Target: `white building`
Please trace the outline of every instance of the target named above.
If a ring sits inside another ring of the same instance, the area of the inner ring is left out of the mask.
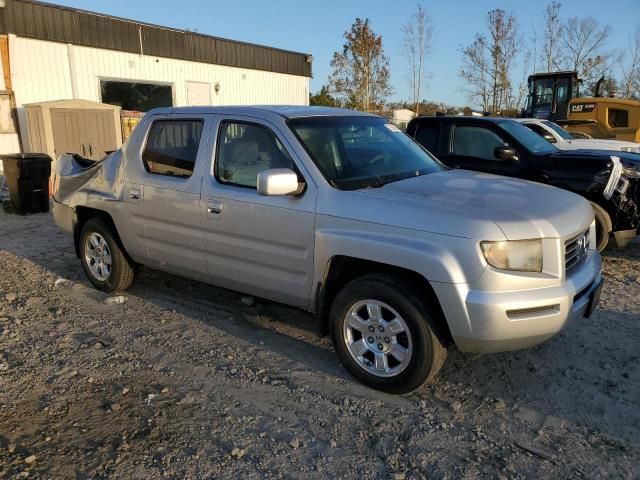
[[[411,120],[415,117],[415,113],[408,109],[399,109],[392,111],[392,117],[391,119],[393,123],[404,129]]]
[[[26,0],[4,0],[0,4],[0,40],[0,153],[20,151],[28,143],[24,137],[29,130],[23,105],[44,101],[78,99],[119,105],[124,110],[146,111],[155,106],[254,104],[308,104],[312,59],[310,55],[213,37],[94,13]]]

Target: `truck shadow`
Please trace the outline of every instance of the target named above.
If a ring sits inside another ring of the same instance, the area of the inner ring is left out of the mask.
[[[290,366],[299,365],[324,375],[317,376],[318,388],[333,390],[346,397],[377,398],[391,405],[413,405],[416,399],[449,400],[457,385],[472,390],[475,398],[503,399],[511,415],[517,415],[520,407],[539,413],[529,417],[532,427],[539,428],[546,416],[554,416],[640,445],[640,355],[637,349],[640,339],[637,311],[620,311],[609,304],[608,297],[616,297],[617,290],[603,292],[603,305],[592,318],[573,325],[550,341],[532,349],[483,356],[473,359],[451,348],[448,361],[435,384],[425,391],[404,397],[395,397],[371,390],[361,385],[340,366],[329,340],[318,338],[313,317],[299,310],[263,301],[252,307],[242,306],[240,294],[161,272],[143,269],[128,295],[222,330],[228,336],[286,357]],[[75,255],[71,239],[56,228],[49,215],[21,217],[3,215],[0,219],[0,249],[37,264],[56,275],[91,288]],[[605,252],[605,270],[617,261],[640,258],[640,245],[636,241],[627,251],[614,250]],[[639,265],[633,259],[637,276]]]

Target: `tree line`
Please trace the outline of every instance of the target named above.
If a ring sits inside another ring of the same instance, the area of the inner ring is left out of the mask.
[[[527,95],[526,78],[532,73],[568,70],[577,72],[582,82],[582,95],[591,95],[595,84],[601,77],[605,77],[604,93],[629,98],[640,99],[640,25],[624,49],[609,48],[612,26],[602,24],[594,17],[563,16],[561,1],[552,0],[543,11],[543,30],[539,33],[534,27],[525,32],[515,14],[501,9],[494,9],[487,12],[483,31],[477,32],[471,43],[460,48],[461,58],[459,72],[468,102],[474,107],[493,112],[522,108]],[[312,105],[340,106],[368,111],[381,110],[393,93],[389,63],[389,57],[385,54],[382,36],[375,33],[369,19],[357,18],[350,30],[345,31],[343,47],[334,53],[331,62],[332,71],[325,86],[309,98]],[[401,28],[402,40],[402,54],[406,61],[408,73],[405,80],[411,98],[393,105],[412,109],[418,114],[431,110],[434,105],[442,106],[442,111],[454,111],[453,107],[424,100],[425,84],[432,67],[429,62],[434,33],[433,19],[425,8],[419,4]],[[515,71],[524,72],[523,78],[514,78]]]

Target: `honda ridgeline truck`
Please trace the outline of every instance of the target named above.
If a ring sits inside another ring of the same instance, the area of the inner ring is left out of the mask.
[[[435,376],[445,360],[447,347],[454,345],[463,352],[496,352],[528,347],[547,340],[572,322],[589,315],[597,303],[602,284],[600,256],[595,249],[594,213],[589,203],[577,195],[549,186],[477,172],[450,170],[384,118],[346,110],[311,107],[193,107],[150,110],[121,149],[95,163],[74,155],[61,155],[54,167],[54,217],[59,227],[73,235],[76,251],[91,284],[105,292],[125,291],[131,284],[138,264],[305,309],[314,313],[323,331],[332,335],[341,362],[355,376],[370,387],[397,393],[410,392]]]

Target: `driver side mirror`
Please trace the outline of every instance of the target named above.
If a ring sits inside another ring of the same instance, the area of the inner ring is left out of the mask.
[[[275,169],[270,169],[259,172],[257,176],[257,190],[260,195],[271,196],[298,195],[304,191],[305,183],[298,183],[298,177],[296,173],[290,169],[284,168],[277,168]]]
[[[554,144],[557,142],[555,137],[550,133],[548,132],[544,132],[542,135],[543,138],[547,141],[552,144]]]
[[[507,146],[499,146],[494,149],[494,155],[497,160],[508,161],[518,161],[518,157],[517,152],[513,147]]]

